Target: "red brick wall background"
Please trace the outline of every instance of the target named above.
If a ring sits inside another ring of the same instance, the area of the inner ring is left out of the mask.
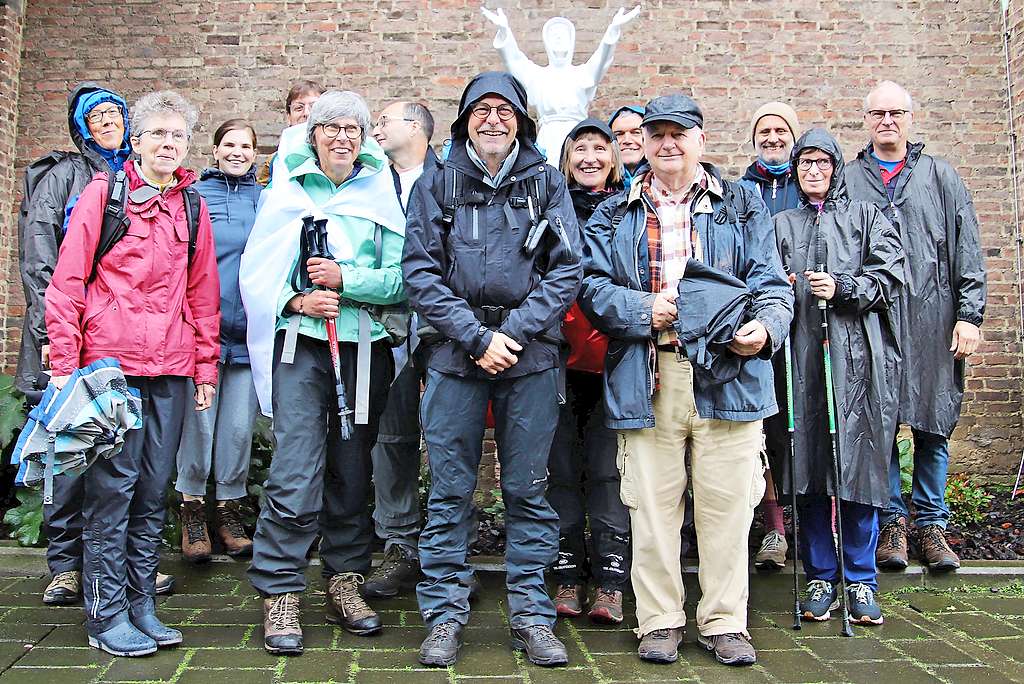
[[[968,375],[965,412],[954,446],[957,467],[1004,478],[1014,472],[1021,447],[1021,370],[1020,321],[1001,11],[998,0],[837,0],[826,4],[805,0],[652,0],[626,32],[591,111],[602,116],[621,102],[639,102],[673,89],[696,96],[706,114],[709,158],[737,176],[749,161],[749,116],[766,99],[783,99],[795,105],[805,126],[825,125],[835,133],[850,156],[866,142],[860,119],[862,97],[876,81],[886,78],[901,82],[915,95],[917,138],[927,141],[929,153],[947,156],[963,174],[982,220],[982,238],[991,273],[985,342]],[[443,138],[466,80],[478,71],[502,66],[491,46],[492,28],[481,16],[478,3],[461,0],[350,0],[172,3],[144,0],[28,0],[25,14],[17,125],[17,168],[47,150],[70,144],[65,128],[65,93],[77,80],[105,80],[133,100],[146,91],[168,87],[180,90],[202,110],[191,161],[196,167],[205,165],[211,131],[228,116],[252,118],[265,149],[271,149],[282,120],[283,94],[292,79],[309,78],[362,93],[375,111],[397,97],[428,102],[438,122],[438,140]],[[518,1],[502,3],[524,52],[544,64],[540,27],[554,13],[569,17],[577,26],[577,62],[589,57],[619,3],[602,0]],[[8,286],[14,295],[7,301],[2,362],[9,367],[15,359],[20,290],[7,252]],[[1012,56],[1021,75],[1024,17],[1018,0],[1010,7]],[[0,127],[0,202],[11,173],[3,151],[10,140]],[[1017,131],[1024,120],[1024,91],[1016,87]],[[13,115],[0,103],[1,127]],[[7,249],[12,229],[6,226],[1,244]]]
[[[0,273],[5,276],[0,281],[0,341],[0,356],[6,365],[16,358],[23,312],[23,300],[17,266],[17,242],[14,217],[19,186],[15,171],[18,158],[16,151],[20,58],[22,49],[23,2],[17,1],[0,2]],[[9,330],[16,325],[17,331]]]

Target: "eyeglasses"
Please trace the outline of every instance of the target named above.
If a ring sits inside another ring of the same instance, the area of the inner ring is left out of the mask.
[[[149,129],[139,132],[138,137],[146,136],[151,140],[157,142],[162,142],[169,137],[176,143],[182,143],[188,141],[190,137],[186,131],[179,129],[174,130],[160,129]]]
[[[825,172],[831,170],[833,166],[833,161],[828,158],[822,158],[818,159],[798,159],[798,169],[805,171],[810,170],[811,166],[816,166],[819,171]]]
[[[892,110],[885,110],[878,109],[874,110],[870,110],[866,113],[876,121],[883,121],[887,114],[894,122],[902,121],[907,114],[912,112],[909,110],[900,109]]]
[[[362,130],[360,126],[353,124],[342,126],[332,123],[321,124],[321,129],[325,136],[332,140],[337,138],[343,130],[345,137],[351,140],[355,140],[361,136]]]
[[[121,108],[115,107],[102,110],[95,109],[89,112],[85,117],[89,123],[98,124],[105,120],[115,121],[122,120]]]
[[[394,118],[385,116],[381,116],[376,122],[375,126],[379,128],[383,128],[387,126],[387,124],[393,121],[415,122],[417,119],[407,118]]]
[[[515,109],[510,105],[504,104],[497,106],[492,106],[481,103],[474,106],[471,111],[472,115],[478,119],[485,120],[489,118],[492,111],[496,111],[499,119],[502,121],[507,121],[513,118],[516,113]]]

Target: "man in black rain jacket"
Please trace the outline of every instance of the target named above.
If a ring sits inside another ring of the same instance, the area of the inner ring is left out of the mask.
[[[580,236],[564,177],[535,149],[536,125],[528,116],[525,89],[506,72],[486,72],[475,77],[465,89],[451,133],[453,144],[445,164],[420,178],[410,199],[403,266],[410,303],[425,323],[437,330],[430,344],[421,416],[432,478],[425,526],[419,542],[423,580],[418,586],[419,607],[429,632],[419,655],[422,664],[442,667],[454,663],[469,614],[470,574],[466,543],[488,402],[493,404],[503,500],[506,508],[508,603],[513,645],[537,665],[564,665],[567,661],[565,648],[552,632],[556,612],[544,586],[544,569],[556,559],[559,520],[545,498],[548,454],[558,417],[559,325],[577,295],[581,277]]]

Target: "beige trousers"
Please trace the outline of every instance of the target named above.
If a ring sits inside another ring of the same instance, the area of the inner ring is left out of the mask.
[[[743,422],[699,418],[695,408],[692,369],[686,358],[659,350],[660,388],[652,398],[656,428],[619,431],[617,461],[621,477],[621,499],[630,511],[633,547],[631,578],[637,601],[638,637],[658,629],[681,627],[685,624],[684,597],[680,563],[680,538],[687,478],[685,459],[688,452],[693,483],[694,517],[699,554],[698,578],[702,593],[696,612],[698,631],[706,636],[730,633],[747,634],[748,566],[747,540],[754,510],[765,490],[764,469],[760,456],[762,420]]]

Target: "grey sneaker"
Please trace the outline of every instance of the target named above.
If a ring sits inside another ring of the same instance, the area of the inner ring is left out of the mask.
[[[756,662],[756,652],[748,638],[738,632],[725,634],[708,636],[698,635],[698,641],[710,651],[712,651],[719,662],[727,665],[738,666],[751,665]]]
[[[874,591],[864,583],[854,583],[847,586],[847,592],[849,603],[850,622],[855,624],[868,625],[877,625],[882,624],[884,620],[881,610],[876,601]]]
[[[649,662],[666,664],[675,662],[678,657],[678,648],[683,638],[683,628],[668,628],[655,630],[644,635],[641,639],[638,649],[638,655],[640,659]]]
[[[760,547],[754,558],[755,567],[762,571],[777,571],[784,568],[788,549],[788,544],[784,536],[772,529],[764,536]]]
[[[829,619],[831,611],[836,609],[839,605],[839,597],[836,587],[828,581],[822,580],[810,580],[807,586],[807,596],[800,604],[801,611],[804,618],[816,621],[825,621]]]

